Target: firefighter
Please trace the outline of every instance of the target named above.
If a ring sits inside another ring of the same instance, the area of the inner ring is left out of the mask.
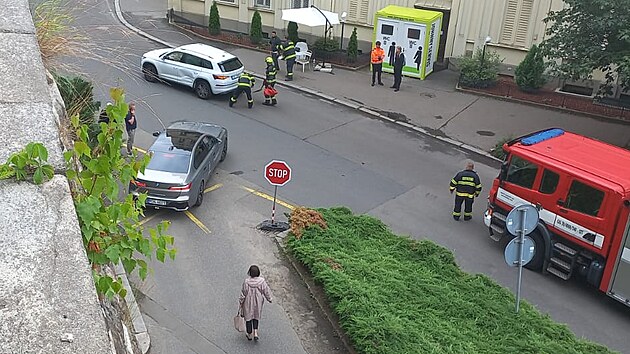
[[[274,88],[276,81],[277,69],[276,69],[274,61],[272,57],[266,57],[265,61],[267,65],[266,70],[266,76],[263,85],[265,89],[264,91],[265,101],[262,105],[276,105],[277,101],[275,97],[275,88]],[[274,90],[270,90],[270,88]]]
[[[296,53],[293,41],[291,41],[286,35],[286,41],[281,46],[283,53],[282,58],[286,61],[287,71],[286,77],[286,81],[293,81],[293,67],[295,63]]]
[[[467,221],[472,219],[472,208],[475,197],[479,196],[482,188],[479,176],[474,170],[474,163],[469,161],[466,166],[466,169],[457,173],[450,182],[450,188],[451,195],[455,190],[455,202],[453,214],[453,218],[457,221],[460,220],[462,203],[464,203],[464,220]]]
[[[229,106],[232,107],[236,102],[241,93],[245,92],[248,100],[248,108],[252,109],[254,102],[252,95],[252,88],[255,82],[255,78],[250,74],[244,71],[240,76],[238,80],[238,85],[230,99]]]

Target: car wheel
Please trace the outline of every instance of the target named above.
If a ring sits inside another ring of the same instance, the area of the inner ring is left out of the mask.
[[[204,99],[208,99],[212,93],[211,87],[210,86],[208,82],[202,80],[198,80],[195,84],[194,88],[196,93],[199,98]]]
[[[535,247],[535,252],[533,257],[531,261],[526,265],[524,267],[531,270],[536,271],[540,271],[543,265],[545,256],[545,244],[541,234],[537,231],[533,231],[529,236],[534,241]]]
[[[226,137],[224,147],[221,154],[220,161],[221,162],[223,162],[225,159],[227,154],[228,144],[227,138]]]
[[[200,185],[200,186],[195,204],[193,205],[196,207],[200,206],[203,202],[204,186],[204,182],[202,181]]]
[[[157,70],[155,66],[151,64],[145,64],[143,67],[143,72],[145,80],[149,82],[154,82],[158,81],[158,75]]]

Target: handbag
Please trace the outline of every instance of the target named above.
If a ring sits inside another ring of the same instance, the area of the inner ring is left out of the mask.
[[[239,306],[239,309],[236,315],[233,320],[235,329],[239,332],[244,332],[246,328],[244,317],[241,316],[241,309]]]

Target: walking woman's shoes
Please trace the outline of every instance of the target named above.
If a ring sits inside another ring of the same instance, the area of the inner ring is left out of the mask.
[[[252,338],[249,334],[245,334],[246,338],[250,341],[252,340]]]

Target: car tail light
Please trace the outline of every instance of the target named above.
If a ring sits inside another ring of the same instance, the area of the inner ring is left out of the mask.
[[[131,183],[138,187],[146,187],[146,183],[134,180],[131,180]]]
[[[189,183],[189,184],[182,186],[173,186],[169,188],[169,190],[178,191],[189,191],[192,183]]]
[[[229,78],[228,76],[220,75],[215,75],[217,74],[213,75],[214,79],[219,80],[225,80]]]

